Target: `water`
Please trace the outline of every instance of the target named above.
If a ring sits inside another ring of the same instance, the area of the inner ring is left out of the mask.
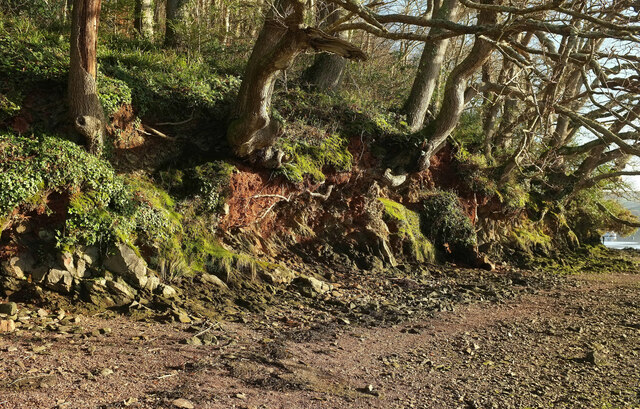
[[[606,247],[614,249],[622,249],[627,248],[640,249],[640,243],[638,242],[615,241],[605,241],[604,244]]]

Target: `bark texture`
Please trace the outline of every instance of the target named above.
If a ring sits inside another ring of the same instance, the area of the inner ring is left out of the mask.
[[[338,55],[327,53],[321,53],[315,56],[313,64],[304,72],[304,81],[311,87],[323,91],[333,90],[337,89],[341,81],[346,64],[346,60]],[[340,19],[342,14],[339,8],[333,4],[320,4],[319,18],[321,26],[329,26],[335,23]],[[346,32],[339,32],[334,35],[338,38],[346,40]]]
[[[97,42],[97,33],[101,4],[101,0],[74,0],[72,15],[70,50],[70,69],[68,85],[69,115],[77,131],[85,137],[88,150],[92,153],[97,155],[101,154],[106,122],[104,113],[97,94],[96,76],[97,72],[97,60],[96,56]]]
[[[433,40],[426,42],[420,59],[417,73],[408,98],[404,107],[404,111],[407,116],[407,122],[411,131],[415,132],[422,128],[440,73],[449,42],[448,37],[447,39]],[[450,21],[455,21],[459,10],[458,0],[443,0],[434,13],[434,17],[440,19]],[[433,39],[443,34],[446,30],[436,27],[430,28],[429,38]]]
[[[304,3],[294,0],[283,0],[275,5],[278,11],[267,18],[250,56],[233,112],[227,134],[227,139],[237,157],[245,158],[262,149],[270,147],[281,134],[281,124],[270,117],[271,102],[275,80],[280,72],[290,66],[296,56],[304,50],[309,48],[319,51],[332,52],[345,58],[366,59],[364,53],[356,47],[343,40],[329,35],[317,29],[303,26],[304,14]]]
[[[134,14],[135,14],[134,27],[138,35],[145,39],[149,39],[153,37],[154,9],[153,4],[153,0],[136,0]]]
[[[166,0],[166,18],[165,45],[172,47],[177,45],[180,41],[180,37],[178,27],[185,17],[185,9],[188,2],[187,0]]]
[[[494,49],[494,45],[478,35],[471,50],[464,60],[453,69],[447,79],[441,108],[437,116],[425,129],[428,140],[424,149],[426,158],[430,159],[444,143],[446,139],[455,128],[459,120],[469,95],[464,95],[472,90],[467,90],[467,81],[487,60]],[[497,12],[489,9],[480,11],[478,17],[478,25],[487,24],[495,24],[497,20]]]

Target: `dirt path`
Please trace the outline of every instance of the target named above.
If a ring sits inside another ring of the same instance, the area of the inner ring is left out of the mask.
[[[521,296],[501,304],[476,302],[462,307],[384,327],[364,326],[341,317],[334,325],[306,326],[294,312],[306,308],[300,304],[249,316],[241,322],[227,322],[211,326],[199,325],[147,323],[120,316],[61,318],[64,326],[53,331],[42,325],[0,337],[0,408],[155,408],[184,407],[207,408],[495,408],[640,408],[640,274],[575,276],[556,289]],[[182,343],[200,330],[199,338],[212,345],[189,345]]]

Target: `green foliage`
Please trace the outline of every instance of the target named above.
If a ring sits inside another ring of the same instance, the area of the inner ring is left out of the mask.
[[[637,218],[615,200],[605,199],[604,195],[599,189],[591,188],[580,192],[573,201],[566,206],[566,219],[569,227],[576,235],[581,243],[599,243],[601,235],[608,231],[614,231],[624,236],[633,233],[636,229],[626,225],[615,222],[607,213],[602,211],[597,205],[598,202],[602,203],[608,210],[611,213],[622,219],[637,222]]]
[[[127,84],[124,81],[108,77],[100,72],[97,78],[97,84],[99,91],[99,98],[103,108],[107,116],[111,116],[115,114],[122,105],[131,104],[132,102],[132,95],[131,90]]]
[[[303,181],[305,175],[309,175],[316,181],[323,181],[325,178],[323,171],[324,166],[330,166],[339,171],[350,170],[353,158],[347,147],[347,142],[335,133],[317,141],[292,140],[287,138],[280,139],[277,146],[284,151],[288,160],[279,171],[289,180],[293,182],[299,183]]]
[[[483,143],[484,137],[484,132],[482,128],[482,120],[480,110],[471,109],[463,112],[453,134],[454,139],[467,146],[477,147]]]
[[[455,153],[455,159],[457,163],[457,168],[459,177],[462,183],[470,190],[484,196],[493,196],[496,192],[497,187],[493,179],[491,179],[487,167],[487,161],[485,156],[481,154],[469,152],[464,146],[458,146]]]
[[[80,147],[68,141],[49,136],[42,136],[37,139],[19,137],[9,134],[0,134],[0,144],[3,148],[0,154],[0,215],[5,215],[41,191],[67,189],[74,191],[82,189],[95,190],[99,201],[120,208],[125,205],[126,199],[122,181],[115,174],[110,165],[89,154]]]
[[[504,207],[504,212],[509,213],[524,210],[530,201],[529,194],[525,187],[522,183],[508,182],[501,185],[498,191],[496,192],[500,201]]]
[[[397,227],[397,232],[392,232],[397,235],[400,241],[407,243],[410,248],[410,252],[418,262],[433,262],[436,256],[434,246],[422,233],[419,214],[406,208],[401,204],[386,198],[377,199],[384,205],[385,213],[385,217],[389,219],[393,225]]]
[[[552,238],[544,232],[543,225],[542,223],[534,223],[525,217],[517,228],[512,229],[511,233],[511,237],[515,246],[521,250],[528,252],[534,251],[540,253],[546,253],[552,244]]]
[[[228,185],[232,174],[236,168],[232,165],[226,162],[220,161],[213,161],[195,167],[184,169],[171,169],[160,173],[160,178],[164,186],[177,196],[193,199],[198,199],[197,211],[208,212],[208,213],[221,211],[228,194]]]
[[[477,244],[476,232],[468,216],[465,214],[455,193],[448,191],[434,191],[426,195],[422,202],[423,209],[421,214],[422,218],[422,230],[426,236],[430,239],[439,247],[449,251],[457,259],[468,261],[473,261]]]
[[[140,116],[150,113],[167,118],[184,119],[185,113],[197,109],[201,109],[210,112],[216,109],[219,103],[235,94],[239,88],[240,80],[239,76],[218,74],[200,55],[189,58],[183,54],[144,43],[111,39],[111,41],[99,47],[99,60],[101,64],[101,71],[106,75],[126,83],[131,92],[131,99]]]
[[[14,116],[19,112],[21,108],[19,104],[15,103],[16,100],[20,101],[22,98],[19,94],[14,97],[10,98],[6,95],[0,94],[0,122],[1,122]]]
[[[27,18],[14,17],[10,18],[0,15],[0,92],[4,92],[18,88],[27,84],[32,84],[46,80],[60,82],[64,81],[68,72],[69,58],[69,50],[68,39],[50,31],[40,30]]]

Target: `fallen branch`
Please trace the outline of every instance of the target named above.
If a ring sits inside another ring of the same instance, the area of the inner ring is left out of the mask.
[[[171,137],[152,127],[147,125],[143,124],[143,129],[144,129],[142,132],[147,135],[154,135],[170,140],[175,140],[175,138]],[[149,132],[145,132],[144,130],[148,131]]]
[[[194,118],[194,113],[192,112],[190,117],[187,119],[182,121],[174,122],[164,122],[156,123],[156,126],[175,125],[181,125],[189,122],[193,120]]]
[[[286,197],[282,195],[274,194],[265,194],[263,195],[255,195],[251,197],[251,199],[256,198],[279,198],[285,201],[289,202],[291,197],[292,196]]]

